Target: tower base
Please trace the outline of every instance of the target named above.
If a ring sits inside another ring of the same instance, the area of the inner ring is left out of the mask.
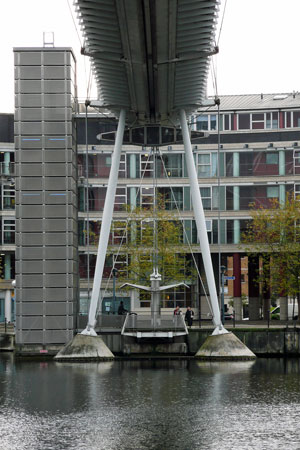
[[[248,360],[255,359],[256,355],[231,332],[219,335],[212,335],[208,337],[204,343],[200,348],[194,357],[200,359],[221,360]]]
[[[114,355],[105,344],[100,336],[92,336],[76,334],[73,339],[60,350],[54,358],[57,361],[89,361],[93,360],[98,361],[106,361],[114,359]]]

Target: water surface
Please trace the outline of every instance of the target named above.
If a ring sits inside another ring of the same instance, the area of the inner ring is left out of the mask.
[[[10,354],[0,354],[0,450],[68,450],[103,449],[108,450],[155,449],[159,450],[220,449],[300,449],[300,359],[259,359],[254,362],[214,362],[210,363],[191,361],[132,361],[100,363],[68,363],[15,361]]]

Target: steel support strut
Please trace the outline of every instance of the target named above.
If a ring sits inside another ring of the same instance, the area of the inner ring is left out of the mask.
[[[213,322],[216,328],[213,334],[220,334],[228,332],[224,328],[221,321],[220,312],[218,301],[212,263],[208,239],[204,212],[201,197],[197,173],[193,156],[192,149],[185,111],[181,108],[180,113],[180,120],[183,138],[186,162],[190,185],[193,208],[197,229],[204,265],[205,272],[210,296],[213,315]]]
[[[97,310],[103,273],[104,266],[108,243],[111,224],[114,206],[114,202],[117,184],[123,138],[125,123],[125,111],[123,108],[120,113],[114,148],[112,156],[112,161],[104,206],[99,240],[97,257],[94,278],[92,293],[89,311],[88,322],[86,329],[80,334],[92,335],[96,336],[95,327]]]

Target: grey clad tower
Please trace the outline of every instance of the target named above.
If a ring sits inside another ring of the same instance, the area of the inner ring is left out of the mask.
[[[32,345],[45,349],[56,344],[64,344],[73,337],[75,326],[78,298],[77,202],[77,170],[75,132],[72,117],[73,110],[76,105],[76,61],[70,48],[15,48],[15,136],[16,158],[16,341],[19,347]]]

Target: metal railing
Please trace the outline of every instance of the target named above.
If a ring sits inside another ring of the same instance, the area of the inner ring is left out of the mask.
[[[95,327],[96,331],[103,330],[110,330],[114,331],[119,330],[120,332],[122,328],[126,317],[125,315],[109,314],[103,314],[97,316],[96,325]],[[78,319],[77,327],[79,331],[84,330],[87,324],[87,315],[80,315],[79,314]]]
[[[122,333],[126,331],[183,331],[187,332],[186,324],[182,315],[164,315],[160,316],[157,320],[153,321],[151,315],[138,315],[134,313],[129,313],[126,315],[126,319],[123,326]]]

